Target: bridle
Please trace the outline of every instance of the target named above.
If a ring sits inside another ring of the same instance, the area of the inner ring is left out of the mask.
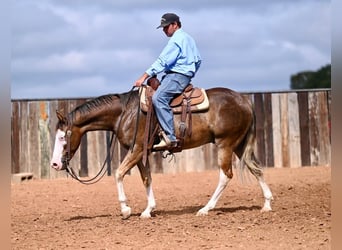
[[[97,174],[93,177],[88,179],[81,179],[70,166],[69,163],[71,159],[71,138],[72,132],[70,123],[68,118],[67,122],[66,139],[66,157],[62,156],[62,161],[63,167],[65,167],[66,172],[74,179],[81,183],[87,185],[94,184],[101,180],[105,175],[107,173],[107,169],[105,168],[106,162],[110,159],[111,161],[114,154],[113,153],[115,148],[117,137],[115,137],[114,147],[112,147],[113,142],[114,138],[114,134],[113,132],[111,137],[110,144],[110,148],[112,148],[111,152],[109,151],[104,162],[103,163],[101,168]]]
[[[71,158],[70,142],[70,138],[72,133],[71,129],[69,127],[69,122],[67,119],[67,127],[68,127],[65,133],[66,143],[66,149],[67,147],[66,152],[66,156],[65,158],[63,154],[62,162],[64,168],[65,165],[66,169],[69,165],[69,162]]]
[[[71,138],[72,132],[71,127],[72,125],[68,116],[66,123],[67,128],[65,133],[66,139],[66,156],[63,155],[62,160],[62,164],[68,174],[74,179],[83,184],[87,185],[94,184],[101,180],[107,172],[107,169],[105,168],[106,162],[111,161],[114,154],[115,146],[117,143],[117,136],[115,136],[115,142],[114,137],[115,133],[113,131],[111,138],[109,147],[113,149],[108,153],[103,163],[101,168],[97,174],[93,177],[89,179],[81,179],[70,166],[69,163],[71,159]],[[134,137],[133,138],[133,142],[130,149],[133,150],[135,143],[140,110],[140,105],[138,105],[138,110],[137,119]],[[121,125],[122,118],[124,113],[125,113],[126,109],[124,109],[120,116],[118,126],[118,132]],[[135,87],[130,90],[129,96],[126,103],[123,107],[126,107],[128,102]],[[112,148],[113,142],[114,141],[114,145]]]

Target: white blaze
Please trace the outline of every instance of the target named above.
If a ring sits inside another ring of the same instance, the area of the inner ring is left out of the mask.
[[[63,150],[66,143],[65,132],[59,129],[58,129],[56,133],[54,148],[54,149],[51,162],[51,167],[52,167],[57,170],[60,170],[62,167],[62,160],[61,162]]]

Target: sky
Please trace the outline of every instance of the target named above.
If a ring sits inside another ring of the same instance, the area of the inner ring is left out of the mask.
[[[169,39],[158,26],[162,15],[167,12],[173,12],[180,16],[182,28],[194,38],[202,58],[201,68],[192,80],[194,85],[202,88],[225,87],[241,92],[278,91],[290,90],[290,75],[307,70],[317,70],[331,62],[331,1],[323,0],[216,0],[212,1],[202,0],[175,0],[171,1],[149,0],[17,0],[11,2],[11,99],[18,99],[94,97],[110,93],[122,93],[131,90],[134,83],[157,58]]]

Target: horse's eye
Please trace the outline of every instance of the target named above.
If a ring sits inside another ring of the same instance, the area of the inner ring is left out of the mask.
[[[59,131],[58,136],[59,141],[65,141],[65,132],[61,131]]]

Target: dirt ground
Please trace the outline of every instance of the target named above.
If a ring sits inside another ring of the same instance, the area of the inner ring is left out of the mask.
[[[124,183],[126,193],[133,215],[127,220],[121,219],[114,177],[106,177],[97,184],[85,186],[71,179],[47,180],[31,180],[24,183],[11,185],[11,217],[12,224],[11,237],[12,249],[264,249],[330,249],[331,239],[331,201],[330,167],[304,167],[292,169],[265,169],[265,178],[274,194],[273,212],[259,213],[263,203],[260,187],[253,179],[248,183],[241,183],[236,175],[225,190],[215,209],[209,212],[209,216],[201,217],[195,216],[197,211],[207,203],[216,186],[218,179],[218,171],[209,171],[198,173],[183,173],[172,175],[153,174],[153,184],[157,205],[151,219],[140,219],[139,216],[146,206],[145,190],[138,175],[126,176]]]

